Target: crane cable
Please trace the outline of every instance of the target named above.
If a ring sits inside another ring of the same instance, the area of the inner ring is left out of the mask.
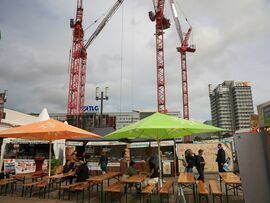
[[[84,33],[86,31],[95,24],[103,17],[107,14],[103,13],[102,15],[95,20],[88,26],[84,29]]]
[[[134,38],[135,34],[134,36],[135,30],[135,15],[134,10],[135,12],[135,5],[133,0],[132,9],[132,13],[131,11],[132,18],[132,22],[133,20],[131,31],[132,29],[132,34],[131,38],[132,36],[131,53],[131,70],[132,68],[131,73],[131,111],[135,110],[134,109],[134,68],[135,70],[134,61],[134,54],[135,56],[134,52],[135,52],[134,48],[135,44],[134,42],[135,42]],[[133,124],[134,117],[132,112],[132,119],[131,117],[132,121],[131,121]]]
[[[185,21],[189,24],[187,25],[191,26],[186,16],[184,11],[181,6],[179,2],[179,0],[176,0],[177,7],[180,9],[182,14],[185,19]]]
[[[120,102],[119,100],[120,104],[119,106],[120,108],[120,117],[122,113],[122,93],[123,77],[123,48],[124,34],[124,30],[123,32],[124,26],[124,3],[122,6],[121,26],[121,49],[120,54],[121,52],[120,61],[121,59],[120,70]]]

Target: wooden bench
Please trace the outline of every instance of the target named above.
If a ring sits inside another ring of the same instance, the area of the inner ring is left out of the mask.
[[[218,181],[214,180],[209,180],[209,184],[210,194],[212,194],[213,198],[213,203],[215,202],[215,198],[218,197],[219,197],[221,202],[222,202],[222,192],[219,186],[219,185]]]
[[[39,189],[39,199],[41,196],[41,191],[43,190],[44,191],[43,196],[45,199],[46,191],[46,190],[48,186],[49,185],[48,180],[45,180],[40,183],[35,186]],[[49,190],[48,192],[48,199],[49,197]]]
[[[144,203],[144,198],[146,197],[150,198],[149,199],[151,203],[151,197],[153,192],[156,187],[157,189],[157,185],[155,184],[153,185],[148,185],[142,188],[141,192],[140,201],[141,203],[141,197],[143,197],[143,201]]]
[[[0,195],[2,195],[2,191],[4,187],[5,189],[5,193],[3,194],[7,195],[7,191],[9,184],[13,184],[16,180],[15,180],[11,178],[7,179],[4,179],[0,180],[0,184],[1,190]],[[11,188],[13,194],[13,185]]]
[[[114,183],[109,186],[104,190],[105,192],[105,203],[106,201],[106,194],[110,193],[111,195],[111,202],[113,202],[113,194],[118,193],[119,195],[119,200],[121,203],[121,198],[123,190],[123,189],[125,185],[119,181],[115,183]]]
[[[164,195],[168,196],[167,197],[167,202],[169,202],[169,192],[172,187],[173,189],[173,194],[174,192],[174,182],[171,178],[170,180],[168,180],[165,182],[160,190],[160,201],[162,202]]]
[[[44,180],[36,181],[34,181],[26,183],[23,184],[23,188],[24,188],[22,196],[26,196],[28,187],[30,191],[29,197],[32,197],[32,191],[33,187],[44,183],[45,182],[45,178]]]
[[[76,186],[73,188],[77,193],[76,198],[77,196],[77,202],[78,200],[78,193],[81,192],[82,192],[82,202],[84,202],[85,190],[88,189],[88,201],[90,201],[90,187],[94,185],[94,183],[88,182],[82,182],[81,184]]]
[[[74,188],[86,183],[89,183],[87,182],[78,182],[76,183],[75,183],[64,185],[59,188],[59,199],[61,199],[61,192],[63,189],[62,199],[64,200],[65,191],[68,191],[68,200],[70,200],[71,193],[70,195],[71,189],[75,189]]]
[[[198,180],[197,182],[196,180],[198,194],[199,196],[199,203],[201,202],[201,197],[205,197],[208,203],[208,189],[206,188],[204,183],[200,180]]]

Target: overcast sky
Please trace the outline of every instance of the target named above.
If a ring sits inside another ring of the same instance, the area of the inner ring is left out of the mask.
[[[215,86],[225,80],[243,80],[251,82],[253,94],[254,106],[269,100],[270,59],[269,55],[270,39],[270,0],[229,0],[225,1],[209,0],[175,0],[184,32],[189,28],[183,17],[185,15],[193,27],[192,43],[196,43],[197,51],[193,54],[188,54],[188,68],[190,107],[191,118],[201,120],[211,119],[208,91],[208,84],[211,83]],[[50,112],[66,112],[69,75],[68,70],[69,51],[71,46],[72,34],[69,24],[69,19],[75,17],[76,0],[0,0],[0,28],[2,36],[0,42],[0,92],[7,89],[8,95],[7,107],[24,112],[39,112],[46,106]],[[110,100],[105,102],[105,112],[112,111],[130,111],[134,109],[157,109],[156,94],[156,70],[154,24],[148,17],[148,11],[153,10],[152,0],[125,0],[124,4],[113,17],[88,50],[86,96],[85,105],[94,105],[98,104],[95,100],[95,86],[110,88]],[[180,56],[176,49],[179,43],[168,3],[165,9],[165,14],[171,19],[172,27],[165,31],[165,62],[167,107],[169,111],[182,111],[180,67]],[[84,0],[84,19],[83,24],[85,28],[111,8],[116,0]],[[85,31],[86,40],[94,30],[96,25]],[[123,43],[123,53],[121,56],[121,43]],[[119,93],[122,86],[122,94]]]

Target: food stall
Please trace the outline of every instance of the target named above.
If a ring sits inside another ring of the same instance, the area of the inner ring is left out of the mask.
[[[131,160],[135,161],[135,163],[138,162],[145,165],[140,167],[141,168],[145,171],[148,171],[148,167],[146,163],[148,160],[150,156],[154,156],[157,166],[158,164],[158,145],[157,141],[148,141],[144,142],[135,142],[130,144],[130,154]],[[175,172],[174,165],[174,143],[173,139],[168,141],[162,141],[160,142],[162,157],[162,167],[163,175],[166,176],[174,176]]]
[[[17,174],[20,173],[28,173],[37,171],[42,170],[47,170],[48,165],[49,151],[49,146],[48,141],[32,140],[28,140],[13,138],[5,138],[1,147],[1,154],[0,167],[4,169],[4,171]],[[53,156],[61,159],[64,157],[64,153],[62,153],[64,144],[61,140],[53,142]]]
[[[102,152],[106,152],[108,159],[107,171],[111,172],[112,171],[120,171],[120,162],[123,158],[123,151],[124,153],[126,147],[126,143],[117,141],[91,141],[86,144],[85,149],[85,156],[87,157],[89,172],[90,170],[90,175],[96,175],[101,173],[101,170],[99,165],[98,164],[100,159],[101,153]]]

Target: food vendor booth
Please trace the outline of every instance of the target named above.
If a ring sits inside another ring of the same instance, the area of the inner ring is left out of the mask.
[[[143,170],[148,171],[148,164],[146,164],[150,156],[154,156],[157,166],[158,164],[158,145],[156,141],[147,141],[143,142],[134,142],[130,144],[130,154],[131,160],[135,161],[136,164],[139,164],[138,162],[143,165],[143,164],[146,166],[140,166],[139,168]],[[162,167],[163,175],[166,176],[173,176],[175,175],[175,171],[174,156],[175,156],[174,151],[175,147],[174,146],[174,140],[160,141],[162,157]]]
[[[90,175],[96,175],[101,173],[101,170],[99,165],[98,164],[100,159],[101,153],[102,152],[106,152],[109,161],[108,162],[108,166],[107,171],[111,172],[114,171],[120,171],[120,163],[123,158],[123,155],[127,144],[123,142],[115,141],[91,141],[86,144],[85,149],[85,156],[87,157],[89,172],[90,170]]]
[[[37,171],[42,170],[47,170],[48,165],[49,151],[49,145],[48,141],[31,140],[27,140],[14,138],[5,138],[2,143],[1,150],[0,168],[7,172],[16,174],[21,173],[28,173]],[[65,155],[64,151],[65,145],[65,140],[58,140],[53,143],[53,155],[57,159],[64,160]]]

